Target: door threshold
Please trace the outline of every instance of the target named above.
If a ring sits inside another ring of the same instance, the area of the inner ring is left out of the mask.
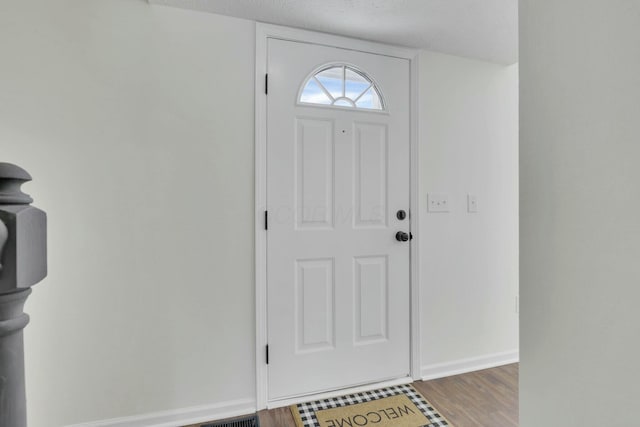
[[[312,401],[337,397],[345,395],[369,391],[382,388],[410,384],[415,380],[410,376],[372,383],[371,383],[324,392],[307,394],[295,397],[272,400],[267,401],[267,409],[273,409],[297,404]]]

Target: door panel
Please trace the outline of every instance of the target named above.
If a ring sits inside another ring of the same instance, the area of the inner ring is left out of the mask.
[[[409,243],[395,240],[396,231],[409,231],[409,219],[402,221],[396,218],[396,210],[409,210],[409,64],[407,60],[311,44],[268,39],[269,92],[267,100],[267,208],[270,214],[267,234],[267,291],[269,359],[268,372],[268,400],[275,400],[407,376],[410,364],[409,283]],[[361,111],[345,108],[316,107],[297,103],[299,89],[311,72],[322,64],[344,63],[362,70],[374,77],[384,98],[387,111]]]
[[[374,256],[372,257],[354,257],[354,265],[356,293],[354,310],[356,322],[355,342],[359,344],[366,344],[375,341],[387,339],[388,319],[387,305],[388,293],[388,281],[387,270],[388,258],[384,256]]]
[[[333,228],[334,172],[334,142],[333,121],[327,120],[296,118],[296,176],[295,185],[297,189],[296,194],[296,223],[299,230],[318,228]]]
[[[297,353],[330,349],[334,347],[334,321],[335,315],[333,302],[335,290],[333,259],[316,259],[312,260],[297,260],[296,295],[296,314],[297,344],[296,349]]]
[[[368,124],[355,122],[354,127],[354,147],[353,166],[355,185],[353,194],[354,198],[352,203],[355,207],[354,218],[354,227],[358,228],[379,227],[386,227],[387,197],[387,169],[388,165],[387,152],[387,124]]]

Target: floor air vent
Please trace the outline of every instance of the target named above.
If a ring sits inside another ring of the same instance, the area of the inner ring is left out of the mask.
[[[259,419],[257,415],[253,415],[245,417],[219,421],[212,423],[202,424],[201,427],[260,427]]]

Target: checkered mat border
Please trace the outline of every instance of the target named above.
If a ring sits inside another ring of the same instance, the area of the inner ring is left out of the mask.
[[[292,411],[297,411],[304,427],[320,427],[315,415],[315,411],[340,407],[361,403],[401,394],[407,395],[412,402],[417,406],[428,419],[430,423],[422,427],[452,427],[443,416],[439,414],[427,400],[410,385],[401,385],[391,387],[332,398],[303,403],[291,406]],[[295,412],[293,418],[297,418]]]

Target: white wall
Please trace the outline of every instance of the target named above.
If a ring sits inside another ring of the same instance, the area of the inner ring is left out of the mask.
[[[640,316],[637,306],[640,296],[640,167],[640,3],[632,0],[542,2],[535,0],[521,0],[521,63],[521,133],[520,156],[521,180],[521,275],[522,319],[521,338],[522,358],[520,374],[521,426],[637,426],[640,418],[637,407],[640,351]]]
[[[0,158],[24,166],[35,179],[26,189],[49,215],[49,277],[35,288],[26,308],[33,320],[26,333],[29,418],[31,427],[55,427],[73,423],[250,398],[254,396],[253,183],[253,126],[254,24],[246,21],[149,5],[144,1],[120,0],[62,1],[0,2]]]
[[[33,318],[25,333],[30,427],[51,427],[187,408],[184,417],[217,413],[216,405],[251,409],[255,393],[254,365],[253,190],[254,24],[248,21],[149,5],[143,0],[26,0],[0,3],[0,159],[19,164],[31,172],[35,180],[25,188],[49,215],[50,276],[35,288],[26,308]],[[421,55],[422,192],[448,192],[456,210],[447,215],[428,215],[422,198],[423,280],[423,363],[424,367],[492,355],[517,348],[517,319],[512,310],[516,286],[515,123],[516,70],[439,54]],[[480,213],[472,215],[463,213],[466,192],[477,193]]]
[[[421,158],[421,212],[422,354],[423,376],[429,377],[517,359],[518,345],[518,315],[515,308],[518,291],[518,92],[517,65],[504,67],[479,61],[432,53],[422,53],[420,66]],[[450,213],[427,213],[427,193],[449,195]],[[478,203],[478,213],[467,213],[467,194],[476,195]]]

